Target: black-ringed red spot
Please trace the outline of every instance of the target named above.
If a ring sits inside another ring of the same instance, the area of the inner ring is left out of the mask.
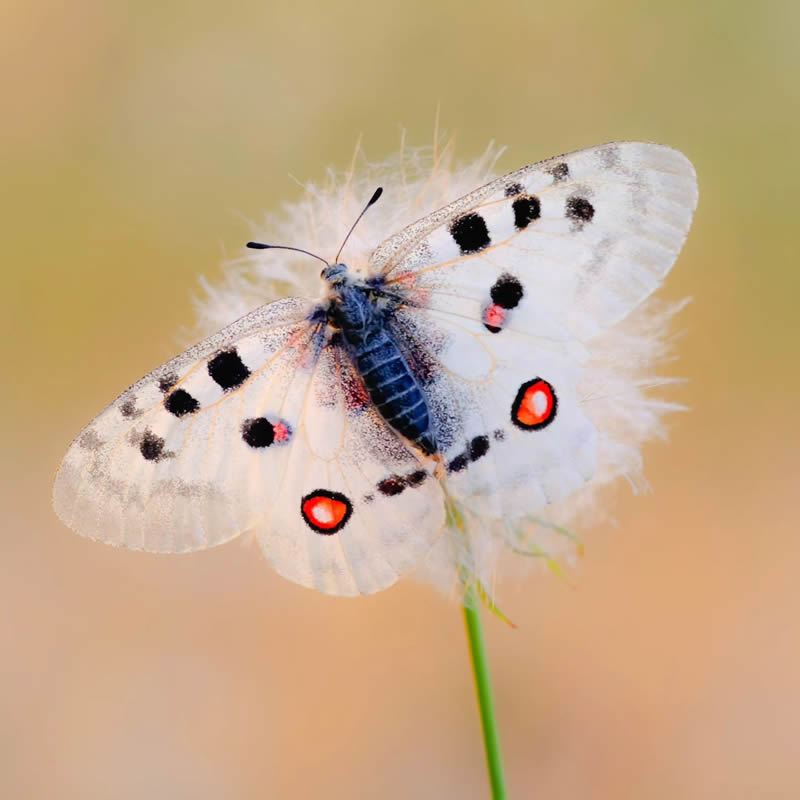
[[[486,329],[493,333],[498,333],[504,327],[507,316],[507,312],[517,307],[524,296],[524,290],[520,281],[514,276],[508,273],[504,273],[495,281],[490,290],[491,303],[485,307],[482,313],[482,321]]]
[[[506,314],[506,310],[498,304],[494,303],[484,309],[483,314],[483,320],[484,327],[492,333],[499,333],[504,325]]]
[[[545,427],[553,421],[556,415],[558,402],[553,386],[543,379],[537,377],[521,385],[511,408],[511,420],[514,425],[525,430],[537,430]]]
[[[319,489],[304,496],[301,501],[301,514],[304,520],[314,532],[328,535],[333,534],[341,530],[347,523],[352,513],[352,504],[346,496],[340,493]]]

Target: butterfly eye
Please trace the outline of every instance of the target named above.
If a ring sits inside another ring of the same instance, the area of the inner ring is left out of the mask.
[[[345,264],[337,263],[336,264],[330,265],[321,270],[320,277],[324,280],[333,285],[343,282],[347,273],[347,268]]]

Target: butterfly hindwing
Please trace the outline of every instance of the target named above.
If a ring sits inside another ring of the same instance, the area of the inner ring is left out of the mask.
[[[495,518],[517,519],[563,497],[591,478],[595,467],[596,430],[583,412],[577,389],[580,351],[560,342],[539,344],[530,337],[511,330],[500,338],[487,331],[479,319],[471,320],[446,312],[410,308],[399,313],[394,328],[423,380],[437,426],[435,433],[445,462],[447,487],[459,500],[479,496],[487,502]]]
[[[255,527],[265,554],[279,573],[295,581],[334,594],[370,593],[386,587],[420,561],[442,529],[444,514],[442,488],[432,474],[435,464],[401,439],[376,412],[348,358],[337,346],[328,344],[320,354],[306,398],[307,403],[281,481],[280,499]]]

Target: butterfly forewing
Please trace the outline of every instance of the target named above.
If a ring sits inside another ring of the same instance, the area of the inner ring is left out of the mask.
[[[107,542],[147,550],[171,552],[193,550],[215,545],[237,534],[254,519],[254,505],[260,489],[253,485],[248,452],[241,448],[243,419],[278,400],[269,396],[270,386],[277,385],[281,371],[301,369],[308,348],[311,328],[307,319],[313,303],[294,297],[260,308],[144,377],[126,391],[77,436],[58,471],[54,492],[54,507],[64,522],[81,534]]]
[[[404,229],[376,249],[370,267],[389,281],[412,287],[419,296],[429,289],[434,305],[439,295],[451,294],[484,303],[489,302],[491,287],[506,273],[520,282],[529,299],[533,297],[575,335],[588,336],[620,319],[652,292],[672,265],[686,237],[698,196],[693,166],[681,153],[660,145],[619,142],[563,155],[513,172],[490,183]],[[540,315],[522,310],[516,316],[535,324]]]

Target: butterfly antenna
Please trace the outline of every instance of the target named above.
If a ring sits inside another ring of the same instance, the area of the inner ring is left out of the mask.
[[[270,249],[280,249],[289,250],[305,254],[321,261],[326,264],[327,267],[331,265],[323,258],[306,250],[299,248],[288,246],[272,245],[251,241],[246,244],[247,248],[259,250]]]
[[[380,197],[383,191],[382,187],[378,187],[353,224],[345,237],[339,250],[337,253],[334,263],[339,263],[339,257],[343,249],[354,229],[366,212]]]

